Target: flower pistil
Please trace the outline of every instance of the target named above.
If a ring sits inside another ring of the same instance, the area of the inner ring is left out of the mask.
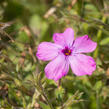
[[[72,50],[67,47],[66,47],[61,51],[63,52],[65,56],[67,56],[71,55],[72,51]]]

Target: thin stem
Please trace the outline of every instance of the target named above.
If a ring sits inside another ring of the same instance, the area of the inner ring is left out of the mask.
[[[100,109],[100,103],[99,99],[98,90],[96,93],[96,97],[97,109]]]
[[[47,96],[44,89],[43,88],[41,84],[39,85],[40,84],[36,85],[36,86],[38,90],[43,96],[46,100],[47,104],[49,105],[51,109],[54,109]]]
[[[46,92],[42,86],[41,79],[41,74],[40,74],[38,79],[37,84],[40,89],[41,90],[39,90],[42,95],[43,95],[51,109],[54,109],[51,103],[46,94]]]
[[[47,101],[47,102],[51,109],[54,109],[52,105],[46,95],[44,91],[43,90],[43,95]]]

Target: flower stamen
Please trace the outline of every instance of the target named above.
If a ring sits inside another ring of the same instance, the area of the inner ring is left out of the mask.
[[[71,55],[71,51],[68,47],[64,47],[66,48],[61,51],[65,54],[64,55],[68,56]]]

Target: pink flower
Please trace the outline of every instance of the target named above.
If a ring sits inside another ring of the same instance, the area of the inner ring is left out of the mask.
[[[74,32],[71,28],[67,28],[64,32],[65,33],[57,33],[53,34],[53,37],[54,43],[48,42],[43,42],[38,46],[38,50],[36,54],[36,55],[40,60],[47,61],[51,60],[53,61],[49,62],[45,68],[45,72],[46,76],[48,79],[52,79],[56,81],[64,76],[68,73],[69,69],[69,65],[70,65],[72,70],[74,74],[78,76],[87,75],[91,75],[92,73],[96,68],[96,64],[92,57],[84,55],[83,53],[89,53],[95,50],[97,43],[93,42],[87,35],[80,37],[78,37],[75,41],[74,38]]]

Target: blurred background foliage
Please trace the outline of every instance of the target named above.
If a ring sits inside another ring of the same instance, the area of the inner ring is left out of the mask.
[[[0,109],[109,109],[109,48],[109,0],[0,0]],[[61,80],[56,83],[52,80],[48,80],[45,76],[44,72],[44,68],[47,62],[38,61],[35,55],[37,50],[37,46],[40,42],[45,41],[52,41],[52,36],[54,32],[62,32],[68,27],[72,27],[75,32],[75,36],[81,36],[87,34],[93,40],[97,42],[98,46],[94,53],[87,54],[93,56],[96,61],[97,65],[97,69],[92,76],[88,76],[76,77],[70,70],[67,76],[62,78]]]

